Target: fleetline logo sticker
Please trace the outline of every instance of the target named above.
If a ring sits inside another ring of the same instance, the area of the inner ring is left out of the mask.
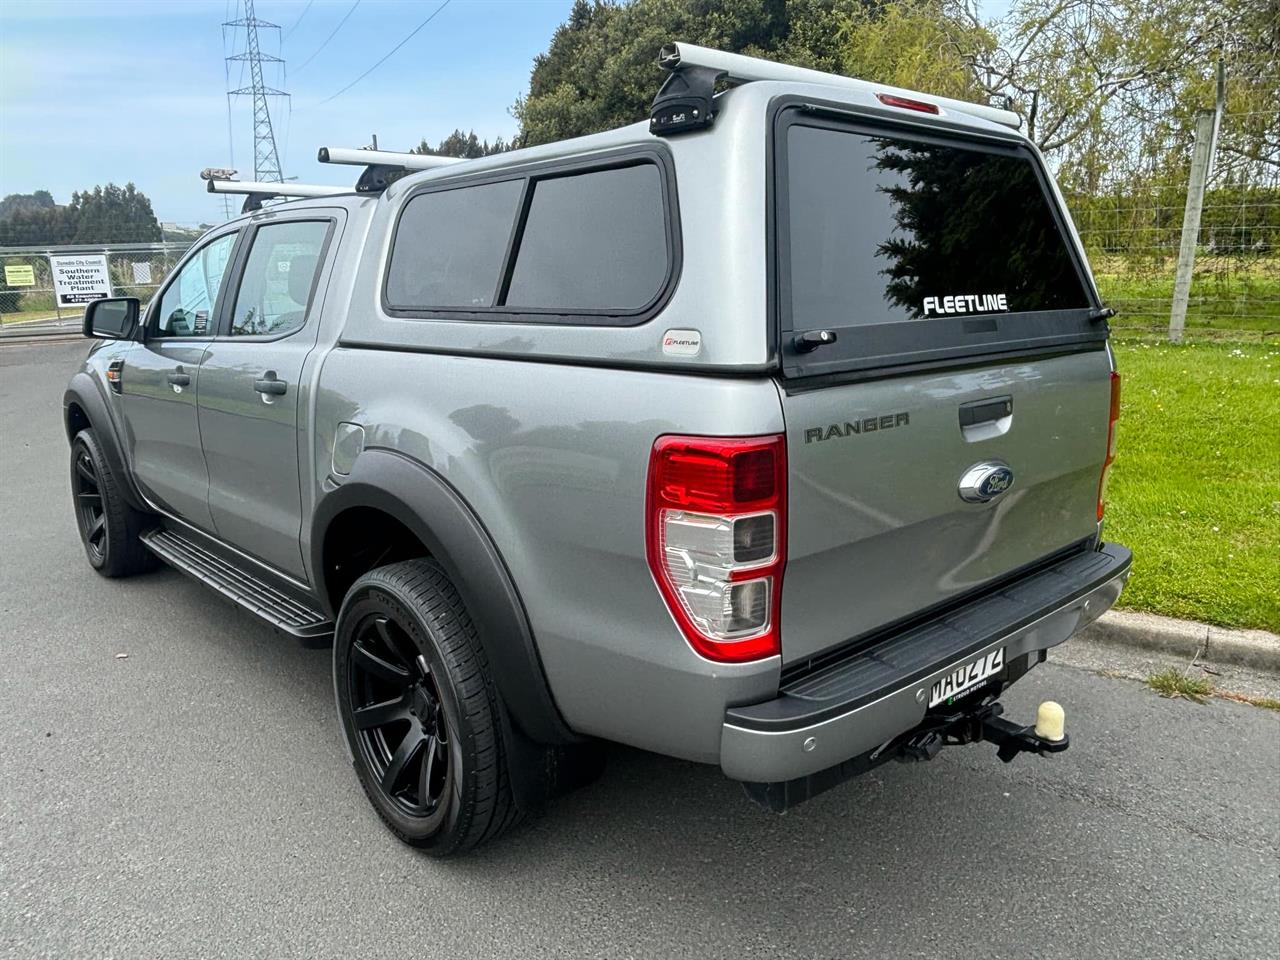
[[[923,298],[922,314],[925,318],[931,315],[1008,312],[1007,297],[1006,293],[995,293],[993,294],[967,294],[938,297],[927,297]]]
[[[662,347],[663,353],[670,356],[689,357],[697,356],[701,350],[702,341],[700,331],[693,329],[669,329],[663,336]]]

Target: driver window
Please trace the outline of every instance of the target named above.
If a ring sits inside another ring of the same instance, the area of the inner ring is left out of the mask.
[[[330,225],[328,221],[294,221],[265,225],[257,230],[246,262],[232,315],[230,332],[232,336],[270,335],[281,336],[294,332],[304,325],[320,263],[320,257]]]
[[[208,337],[213,335],[214,313],[219,291],[225,276],[236,237],[234,232],[219,237],[208,244],[184,265],[162,295],[154,328],[154,335],[160,337]]]

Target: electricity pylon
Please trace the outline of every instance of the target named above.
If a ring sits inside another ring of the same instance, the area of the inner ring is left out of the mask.
[[[242,61],[249,63],[251,85],[228,91],[228,96],[251,96],[253,100],[254,130],[254,180],[260,182],[282,182],[283,178],[267,98],[271,96],[288,97],[284,91],[264,86],[262,63],[285,63],[281,58],[261,52],[258,28],[279,29],[279,25],[255,18],[253,0],[243,0],[244,16],[236,20],[225,22],[223,27],[245,28],[246,44],[243,52],[226,58],[229,62]]]

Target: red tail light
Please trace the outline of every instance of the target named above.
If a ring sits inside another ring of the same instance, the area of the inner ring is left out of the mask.
[[[1116,427],[1120,413],[1121,382],[1120,373],[1112,371],[1110,375],[1110,405],[1106,453],[1100,479],[1097,503],[1097,519],[1101,521],[1104,515],[1106,487],[1111,466],[1115,458],[1116,448]]]
[[[671,613],[694,650],[708,659],[724,662],[742,662],[777,655],[780,651],[780,602],[786,540],[786,459],[783,435],[763,437],[731,438],[665,436],[657,440],[651,454],[646,512],[646,547],[650,570]]]
[[[937,115],[940,111],[937,105],[926,102],[898,96],[890,94],[878,93],[876,98],[886,105],[918,111]]]

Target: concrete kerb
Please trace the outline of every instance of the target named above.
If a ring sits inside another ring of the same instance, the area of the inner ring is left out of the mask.
[[[1192,621],[1187,621],[1141,613],[1112,610],[1080,633],[1083,638],[1099,642],[1161,651],[1186,657],[1189,661],[1198,655],[1202,661],[1226,663],[1256,669],[1280,672],[1280,636],[1266,631],[1227,629]]]

